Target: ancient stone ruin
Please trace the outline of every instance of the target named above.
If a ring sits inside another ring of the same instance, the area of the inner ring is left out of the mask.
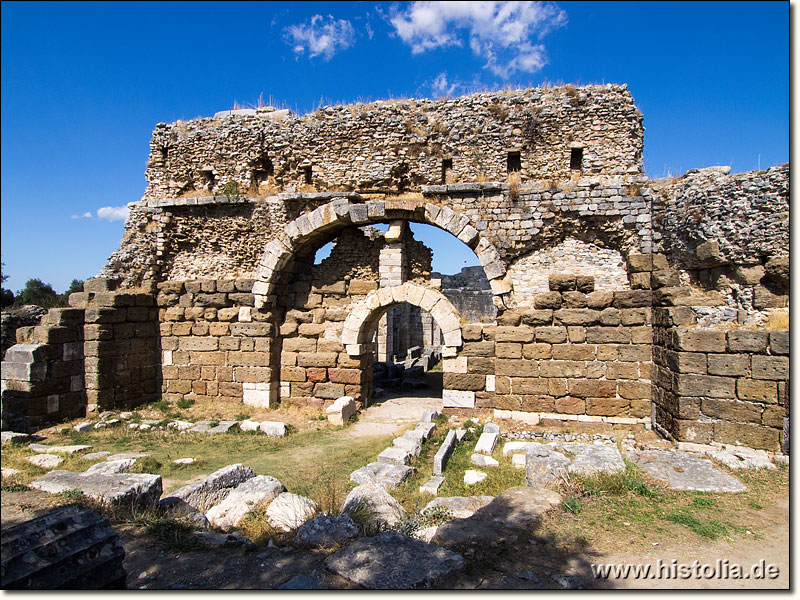
[[[652,180],[643,175],[643,118],[624,84],[485,93],[448,100],[404,100],[326,107],[301,117],[270,108],[226,111],[212,117],[156,125],[151,142],[144,197],[131,205],[123,240],[101,273],[70,298],[70,308],[51,310],[39,326],[21,327],[2,364],[2,426],[24,431],[86,413],[87,405],[120,410],[158,399],[202,398],[264,407],[278,403],[325,408],[344,395],[366,407],[374,394],[373,365],[432,347],[443,362],[444,412],[492,412],[495,417],[642,424],[674,440],[699,443],[720,442],[776,451],[788,440],[788,165],[731,176],[728,166],[691,170],[681,177]],[[431,273],[431,250],[413,237],[408,222],[431,225],[452,234],[475,253],[479,267],[454,275]],[[315,264],[315,252],[332,241],[331,257]]]

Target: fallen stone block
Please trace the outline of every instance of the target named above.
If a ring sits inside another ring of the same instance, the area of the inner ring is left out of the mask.
[[[90,431],[92,427],[91,423],[86,422],[82,422],[74,426],[73,427],[74,430],[78,432],[83,433]]]
[[[19,474],[20,472],[19,470],[11,468],[4,468],[0,469],[0,477],[4,478],[8,477],[12,477]]]
[[[133,460],[150,457],[150,453],[118,453],[106,457],[106,461]]]
[[[401,437],[403,436],[393,439],[393,447],[406,451],[415,457],[419,455],[421,451],[422,442],[421,438]]]
[[[58,466],[64,459],[56,455],[48,454],[39,454],[34,456],[26,457],[25,460],[39,467],[46,469],[52,469]]]
[[[627,452],[628,457],[638,466],[655,478],[666,482],[672,487],[677,489],[703,491],[736,492],[746,491],[746,487],[737,479],[716,469],[710,460],[701,458],[685,452],[673,450],[666,450],[660,451]]]
[[[423,414],[422,419],[421,417],[421,422],[427,422],[429,423],[434,421],[440,415],[439,411],[433,410],[426,410]]]
[[[60,470],[48,473],[29,484],[32,488],[54,494],[69,490],[80,489],[86,496],[110,505],[138,505],[151,506],[157,502],[162,492],[162,479],[160,475],[124,473],[120,474],[97,474],[77,473]]]
[[[192,464],[196,462],[196,458],[187,457],[186,458],[182,458],[173,460],[173,463],[176,464],[181,465]]]
[[[71,506],[58,509],[48,514],[3,530],[2,541],[2,588],[7,589],[42,589],[55,590],[124,589],[126,577],[123,561],[125,554],[120,544],[118,535],[96,511],[80,506]]]
[[[242,483],[228,494],[225,499],[208,510],[205,516],[211,524],[224,530],[232,529],[251,511],[277,498],[279,494],[285,491],[285,487],[275,478],[267,476],[256,476]]]
[[[31,443],[28,447],[35,452],[40,453],[57,453],[72,454],[90,449],[91,449],[91,446],[87,445],[50,446],[36,443]]]
[[[547,446],[540,444],[531,444],[526,451],[526,485],[530,487],[542,487],[550,483],[562,474],[566,473],[571,462],[566,456]]]
[[[413,467],[402,465],[395,465],[383,462],[373,462],[351,473],[349,479],[353,482],[359,484],[376,484],[388,489],[396,487],[416,471]]]
[[[259,429],[260,423],[255,421],[247,420],[243,420],[239,425],[240,429],[247,432],[252,431],[258,431]]]
[[[2,431],[0,434],[0,441],[2,445],[9,444],[13,445],[27,443],[31,438],[31,436],[25,433],[14,432],[10,431]]]
[[[503,447],[503,456],[507,456],[515,454],[520,453],[524,454],[527,448],[532,442],[507,442]]]
[[[169,496],[162,499],[158,502],[157,507],[170,517],[187,521],[193,525],[196,529],[204,530],[211,529],[211,525],[204,514],[184,501],[173,496]]]
[[[422,434],[423,440],[427,440],[431,435],[436,426],[436,424],[432,422],[423,422],[418,424],[413,431],[418,432]]]
[[[491,454],[493,451],[499,435],[497,432],[486,432],[484,431],[479,438],[475,448],[475,453],[486,454]]]
[[[323,548],[341,544],[350,539],[357,537],[359,533],[358,527],[348,515],[343,515],[332,517],[321,514],[303,524],[298,530],[295,537],[294,545],[301,547]]]
[[[95,460],[104,459],[111,454],[109,451],[101,451],[82,455],[80,458],[83,460]]]
[[[328,421],[333,425],[342,426],[349,421],[349,420],[356,412],[357,407],[354,399],[349,396],[342,396],[336,400],[333,404],[326,409],[326,416]]]
[[[272,501],[267,509],[266,514],[269,522],[272,526],[287,532],[297,529],[304,523],[315,515],[318,508],[316,503],[312,500],[308,498],[287,492],[283,492]]]
[[[340,551],[329,556],[325,561],[325,566],[333,572],[368,589],[415,589],[433,584],[437,579],[463,569],[466,563],[462,556],[446,549],[411,538],[394,531],[390,531],[374,537],[359,539]]]
[[[236,421],[220,421],[216,426],[208,428],[205,433],[213,435],[218,434],[226,433],[239,423]]]
[[[358,512],[362,518],[358,520],[364,525],[366,532],[379,531],[387,526],[393,525],[399,521],[405,516],[406,512],[400,504],[381,486],[373,484],[362,484],[352,490],[346,498],[343,505],[342,512],[351,515]]]
[[[489,476],[485,473],[480,471],[474,470],[466,470],[464,476],[464,481],[465,485],[474,485],[483,481]]]
[[[485,424],[483,429],[483,433],[494,433],[499,434],[501,431],[500,426],[492,422],[489,422]]]
[[[472,454],[470,458],[470,462],[475,465],[485,467],[492,467],[499,466],[499,462],[495,459],[490,456],[479,454]]]
[[[412,456],[410,452],[401,448],[393,447],[386,449],[379,454],[377,458],[378,462],[382,462],[395,465],[406,465],[410,463]]]
[[[166,424],[168,428],[176,429],[180,431],[191,429],[195,424],[190,422],[185,421],[175,420]]]
[[[440,476],[442,475],[448,460],[454,449],[456,441],[456,431],[450,430],[446,436],[441,446],[434,456],[434,460],[433,475]]]
[[[269,421],[265,421],[260,423],[259,428],[263,433],[270,437],[282,437],[286,435],[286,427],[285,423],[281,422]]]
[[[526,468],[526,458],[525,454],[521,454],[517,453],[512,455],[512,465],[516,468],[522,469]]]
[[[183,500],[201,512],[205,513],[212,507],[226,498],[233,488],[256,476],[255,470],[240,464],[233,464],[216,471],[200,482],[188,485],[170,494],[170,496]]]
[[[431,476],[426,483],[419,487],[419,493],[428,493],[433,495],[437,495],[439,487],[443,484],[446,478],[439,476]]]
[[[429,502],[425,507],[422,512],[424,512],[432,508],[440,506],[447,508],[454,518],[464,519],[470,517],[477,511],[487,505],[494,500],[494,496],[467,496],[465,497],[458,496],[454,497],[439,497]]]
[[[122,459],[97,463],[89,467],[85,472],[85,474],[92,474],[96,473],[107,474],[114,474],[127,472],[135,463],[137,459]]]

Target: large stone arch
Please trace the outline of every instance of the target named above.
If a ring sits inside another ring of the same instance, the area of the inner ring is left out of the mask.
[[[495,246],[472,226],[467,216],[457,213],[447,206],[442,207],[424,200],[392,199],[378,201],[354,202],[346,198],[337,198],[299,217],[287,225],[284,230],[266,245],[254,275],[253,291],[256,307],[273,306],[276,280],[279,274],[301,249],[327,241],[339,230],[349,226],[359,226],[394,220],[405,220],[432,225],[449,232],[463,242],[475,252],[490,283],[498,308],[505,308],[507,297],[511,290],[511,280],[507,273],[505,264]]]
[[[373,350],[370,340],[373,331],[382,315],[394,305],[408,303],[417,306],[431,314],[438,324],[443,333],[445,347],[443,351],[443,356],[454,356],[462,344],[461,327],[461,319],[456,309],[442,293],[436,290],[408,282],[397,286],[381,288],[371,292],[361,301],[356,304],[344,323],[341,340],[347,353],[352,357],[362,356]]]

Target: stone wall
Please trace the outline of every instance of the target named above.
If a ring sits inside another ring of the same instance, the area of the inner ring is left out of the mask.
[[[39,325],[17,328],[17,343],[6,352],[2,364],[2,428],[23,431],[33,430],[52,423],[85,415],[87,402],[84,386],[84,351],[83,310],[75,308],[49,309]]]
[[[473,396],[474,407],[537,413],[610,418],[619,422],[650,422],[650,376],[652,333],[650,318],[651,297],[648,291],[593,292],[591,277],[565,276],[551,277],[551,291],[534,296],[534,309],[507,311],[498,318],[498,325],[468,325],[463,328],[464,345],[458,357],[449,365],[453,372],[445,374],[445,386]]]
[[[653,396],[655,405],[656,422],[663,431],[677,440],[703,444],[718,443],[739,445],[779,452],[784,440],[784,425],[789,413],[789,331],[763,331],[736,329],[700,328],[696,326],[696,316],[690,307],[655,309],[655,342],[653,348],[654,376]]]
[[[241,194],[309,186],[319,191],[330,190],[369,192],[392,190],[419,190],[420,186],[443,183],[450,177],[457,181],[504,180],[509,172],[518,170],[523,180],[547,178],[569,179],[575,171],[599,175],[638,174],[642,169],[642,117],[625,86],[610,85],[551,88],[477,94],[449,100],[399,100],[344,106],[328,106],[302,117],[267,109],[223,112],[214,117],[158,124],[153,133],[146,175],[148,186],[144,199],[219,194],[225,185],[235,181]],[[581,166],[571,169],[573,150],[582,152]],[[515,168],[508,152],[517,152],[519,165]]]

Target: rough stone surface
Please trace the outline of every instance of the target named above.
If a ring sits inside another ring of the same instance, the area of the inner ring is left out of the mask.
[[[53,469],[63,462],[63,458],[56,455],[48,454],[39,454],[34,456],[26,457],[25,460],[39,467],[46,469]]]
[[[439,487],[443,484],[446,478],[439,476],[431,476],[428,481],[419,487],[419,493],[426,493],[434,495],[437,495]]]
[[[360,539],[325,559],[325,566],[330,570],[368,589],[414,589],[424,587],[434,583],[439,578],[464,568],[466,563],[462,556],[443,548],[414,539],[393,531],[389,531],[378,536]]]
[[[405,509],[381,486],[372,484],[362,484],[350,491],[343,504],[342,513],[350,514],[356,511],[364,510],[370,517],[364,525],[367,531],[378,531],[384,527],[393,525],[402,519],[406,513]]]
[[[280,494],[285,491],[285,487],[275,478],[267,476],[255,476],[242,483],[232,490],[222,501],[211,508],[206,513],[206,517],[212,525],[224,530],[229,530],[233,528],[251,511],[273,500]]]
[[[85,471],[86,474],[98,473],[107,474],[114,474],[128,472],[135,463],[136,459],[128,458],[130,459],[111,460],[94,464]]]
[[[155,505],[162,493],[162,478],[158,475],[125,473],[121,474],[98,474],[76,473],[60,470],[48,473],[32,482],[29,487],[53,494],[74,489],[79,489],[87,496],[111,505],[122,505],[139,504],[149,506]]]
[[[303,547],[328,547],[341,544],[359,535],[359,528],[348,515],[332,517],[321,514],[303,524],[297,531],[294,544]]]
[[[628,457],[647,473],[677,489],[703,491],[736,492],[746,491],[746,487],[737,479],[716,469],[710,461],[685,452],[675,450],[653,451],[627,452]]]
[[[181,499],[201,512],[205,513],[212,507],[225,499],[231,490],[256,475],[254,470],[239,464],[233,464],[218,470],[199,482],[185,486],[169,495]]]
[[[542,487],[552,482],[561,475],[567,472],[571,462],[564,454],[558,452],[554,449],[540,444],[531,444],[526,450],[526,485],[530,487]]]
[[[458,496],[453,497],[438,497],[427,504],[423,510],[423,512],[433,507],[442,506],[448,509],[454,518],[464,519],[471,516],[479,509],[487,505],[494,500],[494,496],[468,496],[464,497]]]
[[[57,453],[72,454],[91,449],[91,446],[86,445],[51,446],[37,443],[31,443],[28,447],[35,452],[40,453]]]
[[[475,450],[476,453],[491,454],[493,451],[499,435],[498,432],[488,432],[484,431],[481,435],[476,445]]]
[[[202,530],[206,530],[211,528],[211,524],[203,513],[198,510],[179,498],[173,496],[169,496],[161,499],[157,504],[157,507],[170,517],[188,521],[197,529]]]
[[[125,553],[120,544],[118,535],[96,511],[80,506],[70,506],[58,509],[48,514],[5,529],[2,536],[2,587],[7,590],[65,590],[124,589],[126,574],[123,564]]]
[[[750,452],[739,450],[721,450],[717,451],[712,451],[707,453],[710,457],[718,461],[727,467],[733,469],[758,469],[763,468],[772,469],[776,468],[765,454]]]
[[[479,454],[472,454],[470,458],[470,462],[475,465],[485,467],[492,467],[499,466],[499,462],[495,459],[490,456]]]
[[[349,479],[353,482],[359,484],[376,484],[388,489],[396,487],[415,472],[415,468],[404,465],[395,465],[382,462],[373,462],[351,473]]]
[[[514,487],[504,491],[488,504],[477,510],[470,518],[454,519],[439,526],[432,542],[447,547],[473,543],[489,543],[521,531],[530,531],[544,513],[561,504],[561,496],[552,490],[526,487]]]
[[[281,585],[278,589],[283,590],[321,590],[326,589],[323,583],[310,577],[301,574],[295,576],[285,583]]]
[[[464,485],[474,485],[483,481],[489,476],[485,473],[480,471],[474,470],[466,470],[464,474]]]
[[[270,504],[266,512],[267,517],[271,525],[284,531],[291,531],[298,528],[309,519],[313,517],[317,510],[317,504],[308,498],[287,492],[283,492],[276,497]]]
[[[554,448],[576,455],[572,459],[567,471],[582,474],[591,474],[596,472],[613,473],[625,471],[624,461],[617,447],[613,445],[599,444],[568,443],[566,444],[553,444]]]
[[[2,431],[0,434],[0,440],[3,445],[8,444],[22,444],[27,442],[31,439],[29,434],[9,431]]]
[[[434,456],[434,460],[433,475],[438,476],[442,475],[448,460],[454,449],[456,442],[456,431],[450,430],[446,436],[439,449]]]

